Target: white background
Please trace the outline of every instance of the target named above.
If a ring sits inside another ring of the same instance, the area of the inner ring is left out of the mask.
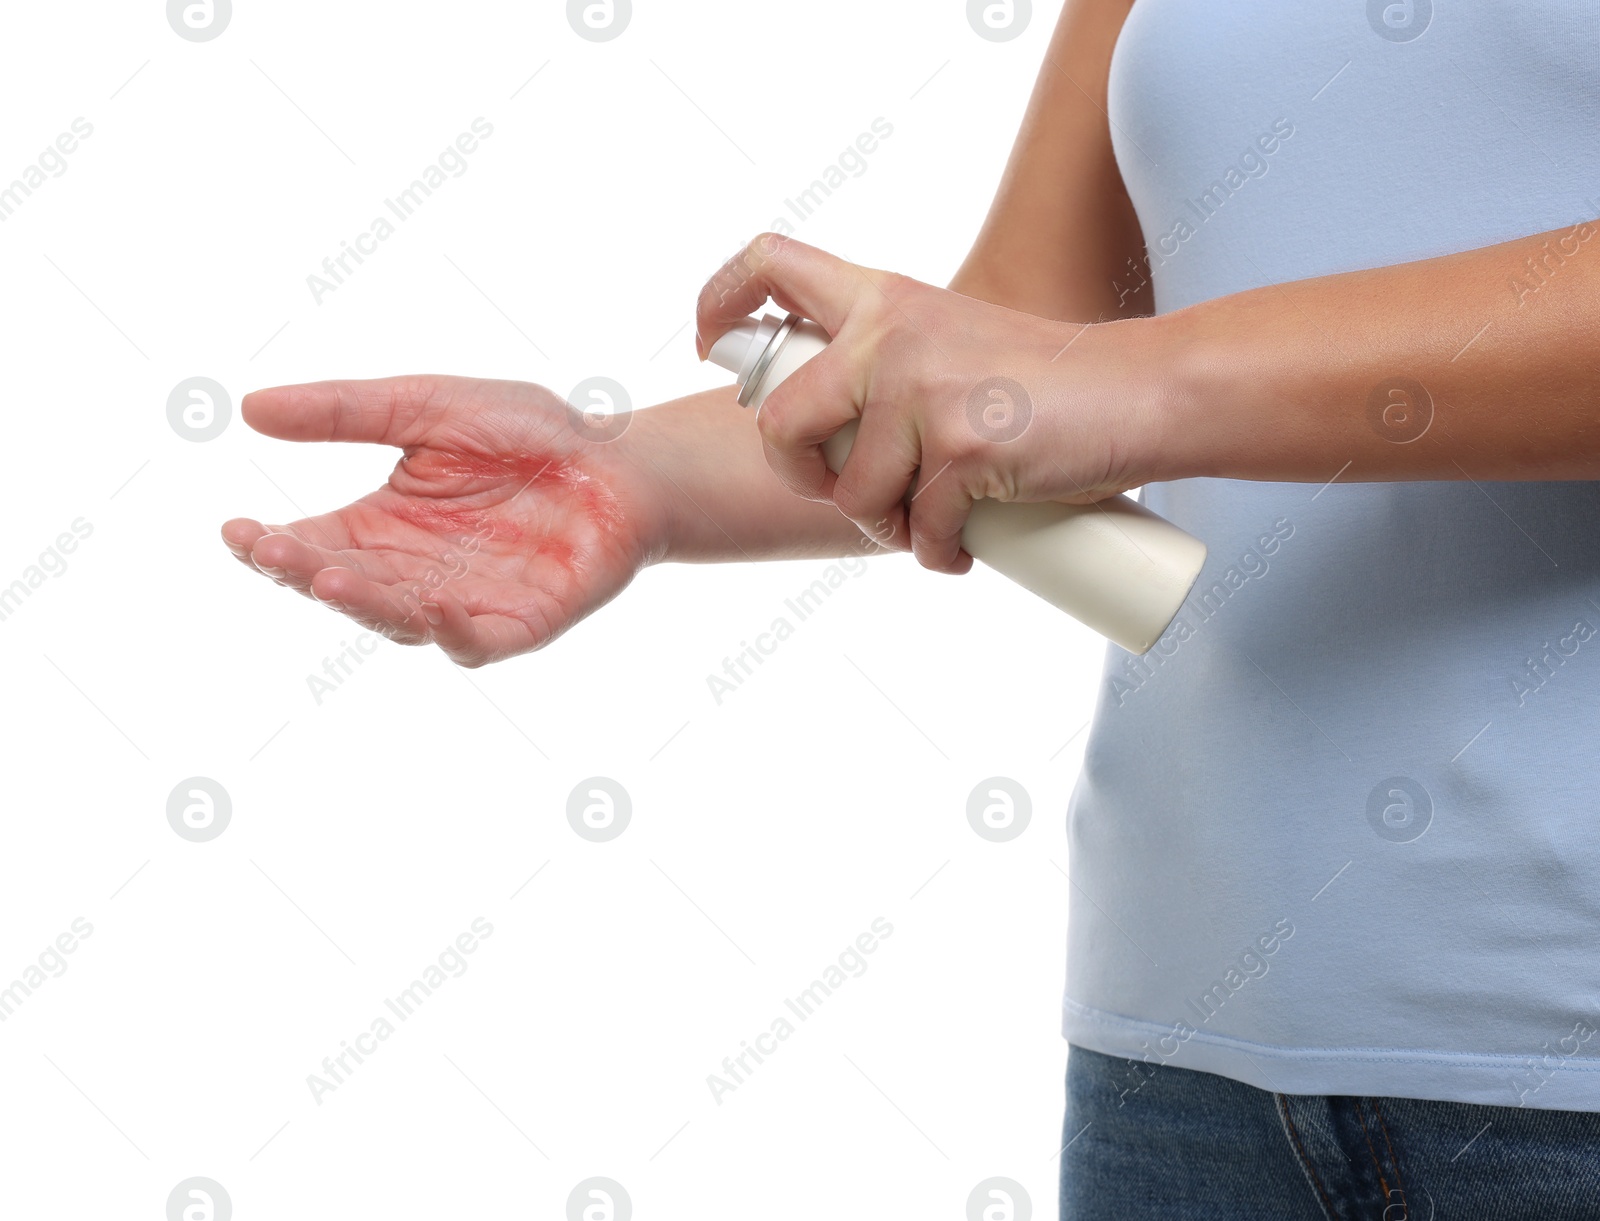
[[[695,358],[689,318],[699,285],[882,116],[894,133],[796,234],[848,258],[943,284],[959,265],[993,193],[1059,6],[1043,2],[1015,41],[978,38],[960,0],[640,3],[621,38],[585,42],[557,2],[243,2],[215,41],[180,39],[157,0],[92,3],[7,6],[0,46],[0,184],[17,176],[81,116],[94,131],[0,226],[6,416],[0,587],[20,578],[81,517],[93,532],[0,626],[7,727],[5,844],[0,859],[0,986],[19,976],[80,916],[94,931],[0,1026],[0,1119],[8,1216],[161,1219],[174,1184],[199,1174],[225,1185],[236,1217],[564,1217],[572,1186],[597,1174],[624,1184],[637,1217],[963,1217],[974,1184],[1000,1174],[1025,1186],[1037,1217],[1054,1216],[1065,1046],[1058,1033],[1067,887],[1064,823],[1104,646],[1097,637],[990,573],[945,579],[897,556],[850,581],[720,706],[706,681],[827,566],[820,562],[654,570],[549,650],[474,672],[386,641],[320,704],[307,681],[359,634],[345,619],[242,568],[219,543],[218,526],[236,514],[279,523],[345,503],[384,480],[395,455],[375,447],[297,446],[253,435],[237,418],[237,399],[258,385],[435,370],[540,381],[564,395],[586,376],[614,377],[641,407],[719,383]],[[346,284],[317,304],[305,280],[480,116],[494,135]],[[879,916],[895,927],[868,964],[720,1105],[706,1081]],[[495,931],[447,984],[319,1104],[306,1080],[481,915]],[[232,798],[232,821],[214,841],[189,843],[167,825],[168,793],[194,775],[215,779]],[[632,824],[609,844],[579,839],[565,818],[573,786],[599,774],[627,788]],[[986,842],[966,822],[968,793],[997,774],[1031,793],[1033,822],[1011,843]],[[220,381],[236,409],[222,436],[196,444],[168,425],[167,393],[194,375]]]

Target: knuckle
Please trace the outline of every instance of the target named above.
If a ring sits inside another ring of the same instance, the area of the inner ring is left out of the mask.
[[[872,281],[877,291],[869,295],[875,306],[875,313],[881,318],[886,319],[898,330],[910,329],[911,320],[918,320],[927,312],[925,307],[927,286],[911,277],[897,272],[879,272],[874,275]]]
[[[927,286],[914,278],[899,272],[887,271],[876,273],[874,280],[887,304],[908,308],[918,306]]]
[[[984,466],[984,460],[990,451],[990,444],[975,431],[957,405],[952,405],[951,410],[938,413],[925,440],[925,447],[940,455],[935,469],[949,464],[948,474],[964,475]]]
[[[858,328],[868,344],[882,356],[894,356],[904,347],[907,329],[905,316],[893,301],[878,293],[861,294],[852,310],[850,321]]]

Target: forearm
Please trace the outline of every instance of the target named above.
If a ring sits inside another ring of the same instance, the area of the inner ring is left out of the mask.
[[[732,387],[697,394],[637,412],[621,440],[644,477],[656,485],[655,501],[662,506],[653,556],[661,561],[698,562],[789,559],[875,553],[881,549],[830,504],[808,501],[784,488],[768,465],[755,424],[755,411],[739,407]]]
[[[1431,260],[1253,290],[1198,305],[1149,322],[1165,330],[1173,359],[1170,423],[1161,441],[1163,478],[1206,476],[1269,481],[1544,480],[1600,478],[1600,223]]]
[[[1111,55],[1133,0],[1070,0],[1064,5],[1003,176],[982,229],[949,287],[962,294],[1044,318],[1086,323],[1145,315],[1153,308],[1146,277],[1135,272],[1145,244],[1116,162],[1105,110]]]

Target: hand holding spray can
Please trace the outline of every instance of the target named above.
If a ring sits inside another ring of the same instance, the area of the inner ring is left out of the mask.
[[[1144,654],[1155,644],[1180,609],[1206,561],[1205,544],[1122,494],[1088,505],[976,500],[962,535],[962,545],[973,556],[1133,654]],[[771,392],[805,362],[826,348],[830,338],[819,325],[791,314],[781,321],[771,315],[742,321],[714,344],[708,359],[738,376],[740,405],[759,408]],[[822,445],[825,463],[836,475],[845,463],[858,427],[852,421]]]

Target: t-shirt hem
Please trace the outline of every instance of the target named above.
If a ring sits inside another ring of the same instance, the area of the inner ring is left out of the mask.
[[[1198,1030],[1188,1023],[1156,1024],[1063,1000],[1062,1034],[1070,1043],[1102,1054],[1142,1062],[1149,1074],[1164,1066],[1214,1073],[1273,1093],[1389,1097],[1555,1110],[1600,1111],[1600,1059],[1574,1056],[1452,1052],[1378,1047],[1284,1047]]]

